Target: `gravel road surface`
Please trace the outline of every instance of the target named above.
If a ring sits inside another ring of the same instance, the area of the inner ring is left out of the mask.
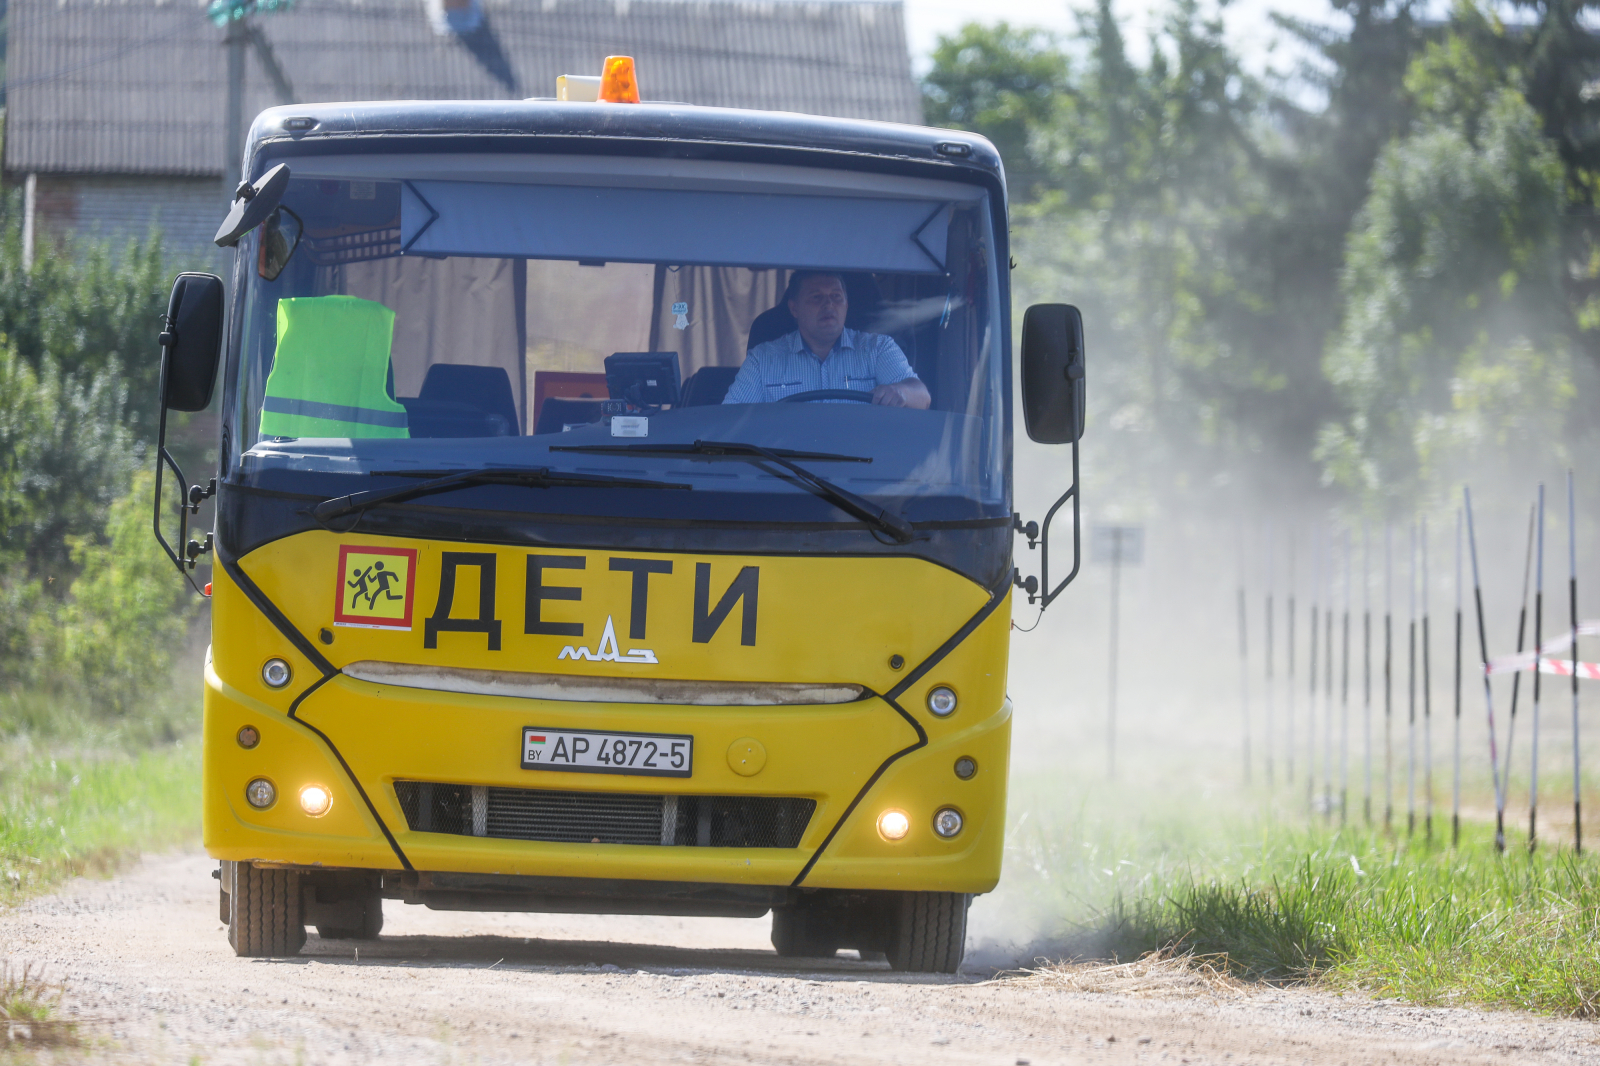
[[[948,978],[908,977],[843,956],[820,966],[779,960],[767,946],[768,921],[437,913],[387,900],[384,936],[374,943],[324,942],[312,934],[303,955],[291,960],[236,960],[218,922],[213,863],[193,853],[149,858],[112,881],[77,880],[58,894],[0,913],[0,957],[46,965],[66,986],[65,1009],[80,1018],[78,1046],[33,1052],[39,1062],[306,1064],[628,1063],[1055,1064],[1308,1064],[1600,1062],[1600,1025],[1511,1013],[1417,1008],[1307,990],[1212,990],[1190,986],[1074,991],[1036,978],[994,977],[992,969]]]

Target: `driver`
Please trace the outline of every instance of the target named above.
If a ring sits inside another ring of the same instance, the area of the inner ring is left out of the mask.
[[[771,402],[792,395],[820,390],[845,390],[870,394],[873,405],[927,409],[932,401],[926,386],[916,377],[900,347],[888,336],[846,328],[848,301],[841,273],[824,271],[796,271],[790,280],[784,297],[799,329],[751,349],[722,402],[732,404]]]

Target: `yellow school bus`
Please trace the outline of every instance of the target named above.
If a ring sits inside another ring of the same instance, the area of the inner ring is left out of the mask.
[[[1084,410],[1082,321],[1066,304],[1029,309],[1019,359],[1025,423],[1036,440],[1071,445],[1071,499],[1072,571],[1054,586],[1013,566],[1015,537],[1041,538],[1012,512],[1012,348],[1005,184],[995,149],[973,134],[867,122],[665,104],[525,101],[292,106],[263,112],[249,133],[242,183],[217,240],[235,251],[231,279],[181,274],[161,333],[163,410],[203,411],[221,391],[217,470],[191,487],[164,442],[155,531],[185,574],[209,561],[212,638],[204,675],[204,847],[219,863],[221,914],[239,956],[294,955],[312,926],[322,938],[378,937],[385,901],[445,909],[772,917],[772,942],[782,956],[825,956],[850,948],[906,971],[953,972],[962,958],[968,904],[1000,877],[1012,714],[1006,686],[1012,589],[1049,602],[1077,572],[1076,446]],[[188,518],[214,496],[215,528],[191,539]]]

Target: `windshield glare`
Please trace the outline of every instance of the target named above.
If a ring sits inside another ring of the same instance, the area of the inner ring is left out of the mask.
[[[262,470],[360,473],[508,465],[693,480],[698,490],[806,495],[804,488],[757,465],[676,456],[554,451],[549,446],[725,441],[870,458],[871,463],[812,462],[817,472],[861,496],[953,496],[1003,510],[1003,358],[995,313],[999,295],[987,194],[973,187],[920,181],[898,196],[885,178],[874,190],[707,188],[682,180],[626,189],[563,177],[564,185],[449,177],[448,161],[433,160],[421,176],[295,177],[282,205],[300,232],[286,263],[281,229],[245,238],[242,340],[234,363],[233,464],[244,476]]]

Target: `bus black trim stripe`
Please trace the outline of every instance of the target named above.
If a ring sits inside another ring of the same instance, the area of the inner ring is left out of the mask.
[[[324,676],[303,691],[290,706],[288,716],[294,721],[315,733],[327,746],[334,755],[353,786],[374,818],[388,843],[406,871],[415,870],[372,801],[338,748],[324,732],[314,725],[298,717],[298,710],[302,702],[334,677],[336,673]]]
[[[928,744],[928,736],[919,721],[899,704],[898,698],[911,685],[964,641],[1005,600],[1011,582],[1009,572],[1004,582],[990,590],[990,598],[976,614],[900,683],[881,697],[912,726],[918,737],[917,742],[890,755],[866,781],[790,885],[798,889],[847,821],[877,782],[895,762]]]
[[[316,734],[338,761],[348,779],[371,813],[391,848],[407,871],[414,869],[372,801],[337,747],[324,732],[297,715],[301,702],[341,672],[313,647],[233,559],[227,558],[220,550],[215,554],[224,569],[262,614],[311,661],[321,674],[319,679],[300,693],[290,705],[287,717]]]
[[[970,620],[904,678],[885,694],[887,699],[896,700],[966,639],[978,626],[982,624],[1005,599],[1012,583],[1012,576],[1009,569],[995,587],[989,590],[990,598]]]
[[[219,548],[215,554],[224,569],[257,608],[319,671],[326,678],[339,672],[287,618],[243,570],[236,559],[229,559]]]
[[[918,737],[917,742],[890,755],[867,780],[796,877],[791,883],[791,887],[798,888],[811,871],[851,815],[885,772],[898,760],[928,744],[928,734],[918,721],[895,701],[885,696],[885,701],[912,726]]]

